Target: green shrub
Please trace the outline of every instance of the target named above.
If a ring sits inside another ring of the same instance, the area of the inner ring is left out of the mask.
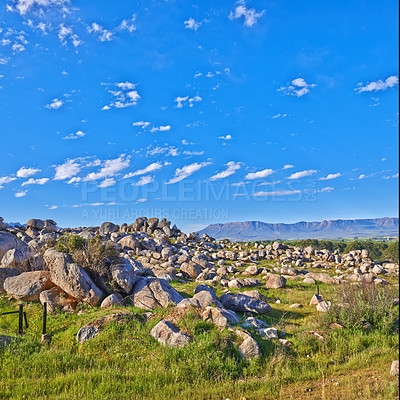
[[[387,333],[393,330],[398,313],[393,305],[394,292],[390,289],[385,287],[378,287],[373,284],[349,285],[342,285],[337,289],[335,294],[332,299],[332,308],[323,316],[324,324],[329,325],[336,322],[346,328],[355,329],[364,329],[368,327]]]

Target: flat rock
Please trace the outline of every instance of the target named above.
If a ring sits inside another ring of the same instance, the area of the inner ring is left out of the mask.
[[[76,336],[78,343],[84,343],[87,341],[92,339],[100,333],[101,331],[100,329],[94,326],[88,325],[84,325],[78,332]]]
[[[221,307],[207,307],[201,315],[204,321],[212,323],[221,329],[227,328],[229,324],[238,324],[239,320],[237,316],[233,311],[227,310]]]
[[[7,278],[4,282],[4,289],[7,293],[9,295],[18,300],[25,301],[30,301],[39,300],[39,296],[42,291],[49,289],[54,286],[50,279],[50,273],[47,271],[34,271],[32,272],[25,272],[19,275]]]
[[[251,298],[243,294],[226,293],[220,297],[220,301],[224,307],[236,311],[243,312],[248,311],[258,313],[263,313],[261,314],[267,313],[271,311],[271,306],[267,303],[263,301]]]

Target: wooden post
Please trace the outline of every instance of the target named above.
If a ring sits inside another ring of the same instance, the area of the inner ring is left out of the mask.
[[[47,322],[47,304],[48,303],[44,302],[43,307],[43,327],[42,334],[44,335],[46,334]]]
[[[24,314],[25,326],[25,327],[27,330],[29,326],[28,325],[26,312],[22,313]]]
[[[22,335],[23,333],[23,304],[20,304],[19,307],[19,334]]]
[[[319,284],[317,284],[317,293],[319,296]]]

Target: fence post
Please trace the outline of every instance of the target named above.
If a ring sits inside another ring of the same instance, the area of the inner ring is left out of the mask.
[[[23,309],[23,304],[19,304],[19,334],[22,335],[23,333],[23,320],[24,316]]]
[[[44,335],[46,334],[47,322],[47,304],[48,303],[44,302],[43,307],[43,327],[42,334]]]
[[[317,284],[317,293],[319,296],[319,284]]]

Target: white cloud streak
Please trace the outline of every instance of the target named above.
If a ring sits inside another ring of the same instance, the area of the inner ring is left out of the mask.
[[[211,177],[210,178],[211,181],[220,180],[218,179],[223,179],[236,173],[236,171],[240,169],[242,164],[241,162],[237,162],[231,161],[226,164],[227,168],[223,171]]]
[[[248,9],[244,1],[240,1],[238,6],[230,13],[229,17],[231,20],[243,18],[244,27],[245,26],[251,28],[255,26],[257,23],[259,19],[265,12],[265,10],[258,12],[253,8],[252,9]]]
[[[176,169],[174,178],[171,179],[166,183],[171,184],[176,183],[185,179],[202,168],[207,166],[211,164],[211,162],[206,161],[208,162],[195,163],[179,168]]]
[[[392,88],[398,85],[399,84],[399,80],[398,76],[390,76],[384,80],[380,80],[373,82],[371,82],[363,86],[362,82],[358,85],[360,86],[355,89],[354,89],[357,93],[368,92],[374,92],[387,90],[388,88]]]
[[[309,93],[310,93],[310,89],[316,87],[316,84],[310,84],[306,82],[303,78],[297,78],[293,80],[292,79],[291,83],[286,86],[283,86],[278,89],[278,91],[282,91],[285,95],[292,95],[297,97],[301,97]]]
[[[29,168],[21,167],[17,172],[17,177],[22,178],[27,178],[32,176],[41,171],[40,169],[34,168]]]
[[[124,179],[125,179],[146,174],[152,172],[162,169],[163,166],[161,162],[158,162],[148,165],[146,168],[135,171],[125,175],[123,178]]]
[[[289,176],[288,179],[294,180],[295,179],[299,179],[305,177],[310,176],[319,171],[316,170],[307,170],[303,171],[297,172]]]
[[[259,179],[267,177],[275,172],[274,170],[270,169],[265,169],[265,170],[254,172],[256,173],[248,173],[245,177],[245,179],[250,180]]]
[[[334,174],[329,174],[325,177],[321,177],[320,180],[329,180],[338,178],[342,176],[341,173],[336,173]]]
[[[30,178],[29,180],[22,183],[22,186],[30,185],[35,184],[39,185],[43,185],[49,181],[49,178],[42,178],[36,179]]]
[[[103,163],[103,166],[98,173],[92,173],[88,174],[84,181],[90,181],[97,180],[114,176],[122,170],[126,168],[130,165],[130,157],[123,154],[118,157],[119,158],[107,160]]]

